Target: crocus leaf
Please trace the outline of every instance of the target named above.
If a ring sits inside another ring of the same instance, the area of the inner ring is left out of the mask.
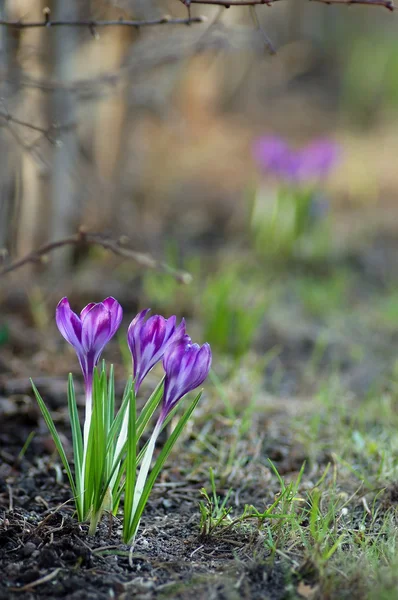
[[[53,439],[65,470],[66,471],[75,501],[79,519],[83,521],[83,515],[81,511],[82,508],[80,504],[74,479],[61,441],[51,416],[45,404],[32,379],[30,379],[33,391],[44,419]]]
[[[166,442],[157,459],[146,481],[142,494],[128,528],[123,532],[123,536],[125,543],[130,543],[134,538],[136,534],[142,514],[154,484],[160,472],[172,449],[182,432],[185,425],[191,416],[201,397],[202,393],[200,391],[196,397],[183,414],[172,433]],[[127,520],[125,516],[125,521]]]

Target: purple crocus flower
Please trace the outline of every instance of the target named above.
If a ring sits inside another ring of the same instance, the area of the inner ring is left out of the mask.
[[[275,136],[265,136],[256,140],[253,145],[253,155],[262,170],[289,184],[300,184],[317,181],[326,177],[337,162],[340,154],[340,149],[337,144],[325,138],[316,140],[306,146],[296,149],[289,146],[282,138]]]
[[[318,179],[322,179],[327,176],[338,161],[341,153],[340,148],[337,144],[327,139],[318,139],[309,144],[298,151],[300,162],[298,175],[302,181]]]
[[[59,303],[56,309],[56,323],[61,334],[75,349],[84,376],[86,391],[86,428],[89,427],[91,415],[93,371],[97,365],[103,349],[116,332],[122,319],[122,309],[119,303],[113,297],[109,297],[97,304],[91,303],[84,307],[79,316],[71,310],[68,299],[64,297]]]
[[[211,365],[212,355],[210,346],[207,342],[201,346],[192,342],[191,338],[186,334],[182,339],[171,344],[165,351],[163,361],[163,366],[166,374],[164,388],[164,394],[161,414],[159,420],[161,423],[182,397],[202,384],[208,375]]]
[[[291,157],[291,152],[287,143],[281,138],[277,136],[265,136],[255,140],[253,147],[253,154],[255,159],[261,168],[279,177],[284,177],[287,172],[288,163]]]
[[[168,345],[182,338],[185,334],[185,322],[183,318],[180,324],[176,329],[176,316],[172,316],[167,319],[159,315],[153,315],[145,321],[145,318],[150,309],[145,309],[136,316],[131,323],[128,329],[127,340],[133,359],[133,370],[135,382],[135,392],[137,393],[145,377],[148,373],[162,357]]]

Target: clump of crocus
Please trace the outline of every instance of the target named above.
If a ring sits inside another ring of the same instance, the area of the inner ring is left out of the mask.
[[[174,414],[181,398],[204,382],[210,370],[211,352],[209,344],[198,346],[186,335],[184,319],[177,327],[175,315],[167,319],[157,314],[146,319],[149,308],[135,316],[129,327],[127,337],[133,364],[133,375],[127,382],[119,410],[115,411],[115,390],[113,366],[107,374],[104,360],[99,366],[102,352],[119,327],[122,319],[122,307],[113,297],[97,304],[91,303],[82,310],[79,316],[71,310],[67,299],[63,298],[56,308],[56,321],[61,334],[75,348],[83,374],[86,392],[86,407],[83,433],[80,425],[72,376],[69,376],[68,393],[68,405],[71,424],[75,467],[74,477],[60,439],[48,409],[33,383],[33,389],[42,412],[54,440],[70,482],[79,520],[90,520],[90,533],[94,533],[104,510],[117,511],[121,498],[124,494],[124,517],[123,538],[127,543],[134,538],[146,503],[157,476],[200,398],[201,391],[181,415],[153,465],[152,461],[156,442],[160,432]],[[137,415],[136,397],[147,374],[162,358],[165,375]],[[159,414],[148,441],[142,445],[142,436],[149,426],[158,408]]]
[[[292,146],[279,136],[263,136],[253,142],[253,156],[263,176],[266,180],[256,191],[254,199],[251,224],[257,248],[273,254],[292,254],[308,235],[316,227],[324,244],[327,236],[320,223],[327,213],[327,204],[322,193],[322,187],[325,180],[341,158],[341,149],[338,144],[326,138],[317,139],[304,146],[296,148]]]

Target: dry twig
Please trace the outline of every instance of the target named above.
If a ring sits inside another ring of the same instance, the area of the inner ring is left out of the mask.
[[[189,7],[194,4],[222,6],[229,8],[236,6],[248,6],[265,5],[269,6],[281,0],[201,0],[180,0],[185,6]],[[327,4],[343,4],[347,5],[358,4],[372,6],[382,6],[391,11],[395,8],[392,0],[308,0]]]
[[[47,583],[55,579],[62,569],[61,568],[57,568],[53,570],[53,571],[42,577],[21,587],[12,587],[8,589],[13,592],[24,592],[29,591],[34,588],[45,583]]]
[[[183,18],[173,18],[167,15],[157,19],[145,20],[126,20],[122,19],[114,20],[96,20],[92,19],[76,20],[51,20],[48,12],[45,12],[45,19],[42,21],[0,20],[0,26],[4,26],[16,29],[39,28],[70,27],[79,27],[88,28],[94,35],[97,28],[110,27],[117,27],[121,26],[137,28],[162,25],[190,25],[196,23],[201,23],[205,22],[206,18],[202,16]]]
[[[166,273],[170,275],[180,282],[186,284],[190,283],[192,279],[191,275],[186,272],[176,270],[165,263],[156,260],[148,254],[137,252],[126,247],[127,238],[123,237],[118,240],[115,240],[98,233],[88,233],[81,229],[77,234],[45,244],[36,250],[17,260],[12,262],[4,267],[0,271],[0,277],[25,265],[31,263],[43,262],[49,253],[59,248],[72,245],[79,246],[100,246],[119,256],[135,261],[140,266],[149,269],[158,270]]]
[[[70,123],[58,125],[59,124],[52,124],[47,128],[22,120],[12,115],[5,109],[4,111],[0,111],[0,119],[2,119],[8,124],[12,123],[42,134],[50,143],[54,144],[56,142],[56,138],[52,134],[56,132],[66,131],[72,129],[76,127],[76,123]]]

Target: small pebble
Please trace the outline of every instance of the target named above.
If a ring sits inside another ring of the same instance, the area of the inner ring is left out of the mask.
[[[30,541],[25,544],[25,545],[22,552],[25,557],[29,556],[29,555],[33,554],[34,551],[36,551],[36,545],[32,542]]]

